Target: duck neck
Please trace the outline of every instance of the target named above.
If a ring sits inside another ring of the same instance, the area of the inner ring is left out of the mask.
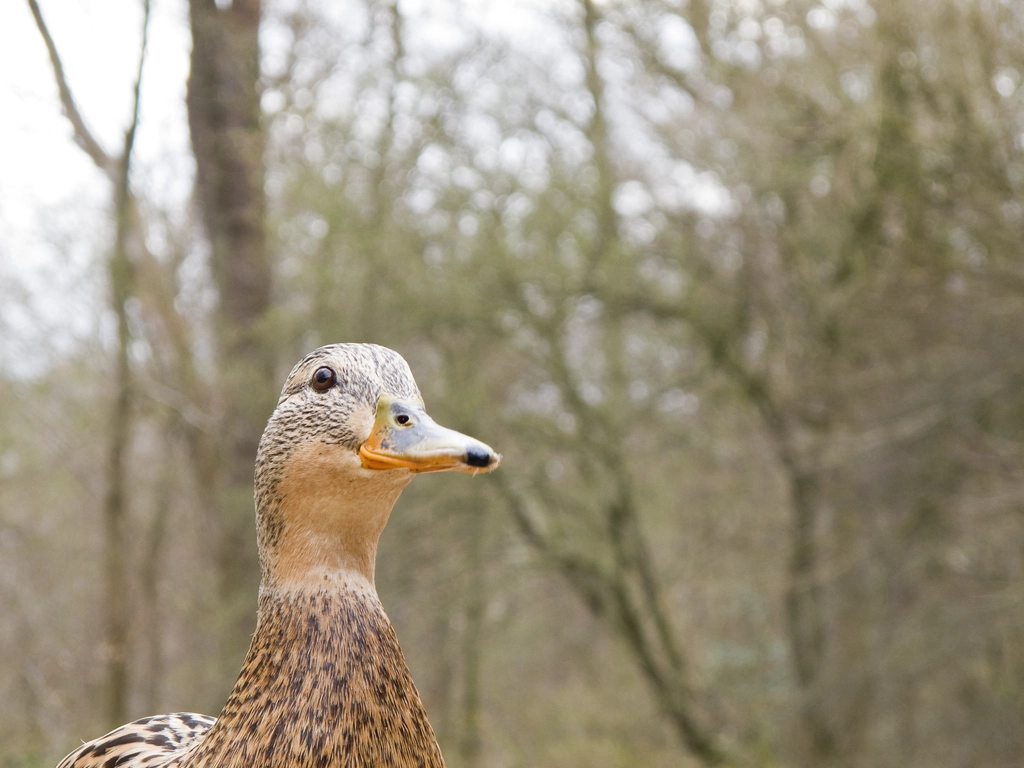
[[[256,482],[257,528],[264,587],[296,591],[316,591],[339,574],[358,574],[373,584],[377,542],[402,491],[413,477],[407,470],[371,471],[361,468],[357,456],[341,446],[322,444],[306,445],[294,451],[277,471],[258,472]]]
[[[371,584],[358,573],[329,580],[318,590],[290,590],[264,586],[260,592],[257,628],[237,682],[214,727],[198,745],[187,764],[188,768],[213,767],[278,768],[285,766],[391,765],[441,768],[445,765],[393,628]]]

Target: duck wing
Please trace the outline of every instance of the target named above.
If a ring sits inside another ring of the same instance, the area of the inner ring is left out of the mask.
[[[122,726],[97,739],[86,743],[72,752],[59,763],[57,768],[156,768],[183,754],[185,750],[197,742],[213,725],[217,719],[205,715],[190,713],[173,713],[144,718]]]

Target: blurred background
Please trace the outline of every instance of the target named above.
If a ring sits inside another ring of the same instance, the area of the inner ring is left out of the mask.
[[[51,766],[81,741],[142,715],[179,710],[218,713],[253,631],[258,580],[251,491],[254,448],[289,368],[314,346],[344,340],[384,343],[408,358],[435,419],[487,441],[506,456],[500,472],[476,479],[432,475],[414,483],[399,502],[380,547],[377,582],[452,768],[667,766],[1021,766],[1024,750],[1024,3],[1016,0],[401,0],[81,0],[17,0],[0,9],[0,571],[0,766]]]

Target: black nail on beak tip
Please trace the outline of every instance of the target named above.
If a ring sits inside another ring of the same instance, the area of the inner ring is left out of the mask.
[[[470,449],[466,451],[465,460],[466,464],[473,467],[486,467],[490,465],[492,458],[488,452],[478,449]]]

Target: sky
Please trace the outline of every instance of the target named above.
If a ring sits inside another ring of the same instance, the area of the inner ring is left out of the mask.
[[[78,188],[96,186],[101,180],[88,159],[71,141],[71,128],[62,115],[47,52],[25,1],[11,0],[0,9],[0,99],[5,117],[0,124],[0,210],[5,225],[25,215],[24,207],[57,203]],[[112,152],[119,146],[129,115],[132,83],[140,39],[141,5],[137,0],[40,0],[40,5],[62,57],[70,85],[85,119],[102,144]],[[188,66],[189,40],[183,3],[178,0],[154,0],[150,47],[144,79],[139,155],[151,161],[169,148],[184,149],[187,138],[182,100]]]

